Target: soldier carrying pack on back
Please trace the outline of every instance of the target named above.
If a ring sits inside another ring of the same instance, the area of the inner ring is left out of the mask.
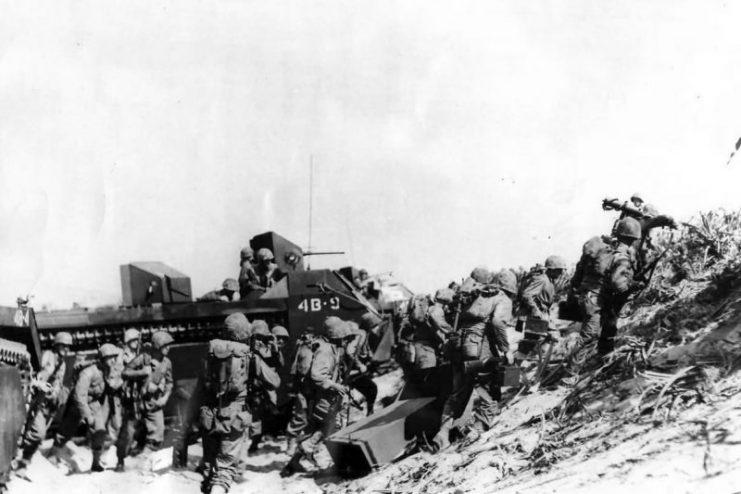
[[[334,316],[329,316],[324,323],[324,332],[322,336],[317,336],[313,345],[313,355],[308,378],[305,382],[305,392],[310,402],[309,407],[310,413],[307,427],[302,437],[309,437],[298,444],[297,450],[281,473],[282,477],[290,475],[300,468],[300,459],[306,458],[316,465],[314,455],[317,447],[323,439],[330,435],[341,425],[340,414],[344,398],[350,393],[350,389],[341,380],[341,368],[346,345],[352,337],[349,333],[346,322]]]
[[[457,296],[460,304],[460,346],[453,362],[453,389],[444,406],[440,429],[433,441],[438,449],[444,449],[449,443],[449,436],[454,420],[461,416],[472,393],[476,391],[479,402],[474,414],[474,423],[470,435],[476,437],[482,432],[489,429],[499,411],[499,401],[501,400],[500,365],[507,362],[507,354],[509,347],[506,330],[512,323],[513,300],[517,292],[515,273],[506,270],[500,272],[495,276],[480,276],[475,270],[472,277],[464,282]]]
[[[116,361],[120,353],[121,349],[107,342],[100,347],[97,361],[82,363],[70,397],[71,403],[66,408],[62,422],[49,455],[58,460],[61,449],[74,434],[81,423],[86,427],[90,441],[93,457],[91,471],[96,472],[105,471],[101,461],[104,445],[108,435],[107,425],[111,415],[110,402],[111,394],[118,391],[111,386],[123,386],[122,380],[118,385],[110,378],[115,372]]]
[[[251,421],[251,415],[248,404],[249,381],[259,382],[272,389],[277,389],[280,384],[280,379],[276,372],[267,365],[257,353],[252,352],[247,342],[250,328],[243,325],[227,325],[223,339],[210,340],[203,376],[203,403],[200,409],[200,426],[209,439],[208,467],[201,490],[206,494],[227,493],[237,473],[238,462],[244,450],[244,445]]]

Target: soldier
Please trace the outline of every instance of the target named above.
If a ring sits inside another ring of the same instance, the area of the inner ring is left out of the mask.
[[[258,381],[251,391],[249,399],[252,416],[249,432],[252,440],[247,453],[253,453],[257,451],[263,435],[263,420],[267,417],[278,414],[277,403],[277,393],[275,389],[262,386]],[[255,320],[252,324],[251,347],[252,353],[257,353],[272,370],[278,373],[285,363],[283,355],[278,348],[276,339],[273,333],[269,330],[266,322],[262,320]],[[279,327],[286,332],[285,328]]]
[[[563,274],[567,268],[566,261],[559,256],[553,255],[546,258],[544,270],[539,270],[526,280],[526,283],[520,294],[520,303],[518,309],[518,319],[524,322],[524,331],[523,339],[519,342],[517,352],[515,356],[516,361],[525,359],[532,350],[540,337],[536,333],[528,331],[528,320],[545,321],[550,322],[550,310],[555,300],[556,290],[554,284]]]
[[[229,278],[223,281],[222,290],[215,290],[207,293],[198,299],[198,301],[208,302],[209,301],[216,301],[231,302],[240,300],[240,286],[236,279]]]
[[[410,341],[413,348],[407,358],[412,369],[408,373],[410,378],[413,378],[414,370],[418,371],[433,368],[438,365],[437,358],[439,350],[452,330],[452,326],[447,322],[443,305],[436,303],[427,295],[415,295],[410,303],[406,318],[402,323],[399,333],[400,339]],[[449,292],[437,291],[444,298]]]
[[[133,401],[127,409],[127,418],[119,436],[117,444],[117,453],[118,459],[116,471],[121,472],[125,470],[124,460],[136,431],[137,422],[143,423],[146,434],[144,452],[152,452],[160,447],[164,439],[164,413],[163,409],[171,394],[173,386],[172,365],[168,357],[170,346],[174,341],[171,335],[164,331],[158,331],[152,335],[153,354],[151,358],[142,359],[143,363],[141,370],[136,370],[137,365],[132,365],[124,371],[124,375],[142,377],[141,383],[132,383],[136,390]]]
[[[71,335],[66,332],[60,332],[55,335],[53,349],[44,351],[41,357],[41,367],[35,378],[31,382],[33,395],[27,418],[21,445],[22,451],[22,456],[17,462],[18,475],[23,476],[26,468],[41,443],[45,438],[49,426],[60,405],[66,403],[68,391],[63,385],[66,368],[65,359],[69,353],[73,341]]]
[[[315,464],[314,455],[316,448],[323,439],[333,433],[339,425],[339,413],[342,407],[343,399],[349,392],[349,388],[341,382],[341,368],[345,347],[348,342],[348,333],[347,324],[336,316],[330,316],[324,320],[324,335],[316,337],[313,347],[313,355],[306,387],[306,392],[312,402],[308,425],[305,431],[309,438],[298,444],[297,450],[281,473],[283,476],[290,475],[300,467],[300,460],[305,457]]]
[[[576,266],[575,271],[570,283],[571,294],[570,298],[574,300],[578,306],[582,325],[575,346],[583,345],[597,338],[601,330],[602,304],[605,277],[610,263],[613,249],[611,245],[606,243],[599,237],[593,237],[585,243],[582,249],[582,255]]]
[[[255,290],[265,291],[271,287],[277,281],[283,276],[278,266],[274,262],[274,256],[271,250],[267,248],[260,248],[257,253],[257,264],[254,270],[257,277],[257,284],[252,284],[251,288]]]
[[[617,239],[618,243],[610,259],[606,280],[606,289],[601,300],[600,308],[602,316],[601,321],[601,330],[598,343],[598,351],[600,355],[605,355],[614,349],[614,339],[616,335],[619,315],[629,296],[633,293],[642,289],[646,283],[635,279],[638,270],[636,252],[632,246],[641,236],[641,227],[638,221],[630,217],[620,220],[616,230]]]
[[[182,468],[187,466],[188,439],[194,425],[198,419],[200,408],[205,402],[206,391],[206,375],[199,375],[192,393],[183,411],[182,422],[180,429],[173,442],[173,467]],[[245,315],[241,313],[233,313],[225,318],[225,334],[233,336],[240,335],[241,341],[246,343],[249,339],[251,329],[250,324]],[[204,428],[200,426],[203,454],[195,471],[206,476],[210,471],[215,455],[214,439]]]
[[[251,352],[249,345],[245,343],[249,337],[249,327],[242,324],[229,324],[226,329],[223,339],[210,340],[203,379],[203,404],[200,409],[200,425],[209,438],[209,463],[202,489],[205,494],[222,494],[228,491],[237,472],[237,465],[244,449],[244,442],[251,420],[250,413],[247,403],[249,391],[249,382],[259,383],[270,389],[277,389],[280,384],[280,378],[262,359],[258,352]]]
[[[286,344],[290,338],[290,336],[286,328],[279,325],[277,325],[271,328],[271,332],[274,338],[277,352],[285,363],[285,357],[284,352]]]
[[[464,282],[459,293],[461,308],[459,320],[461,347],[453,363],[453,389],[444,406],[441,421],[441,427],[434,439],[436,446],[441,449],[449,444],[449,435],[454,419],[462,414],[473,391],[477,393],[479,401],[474,417],[472,436],[478,436],[481,432],[490,428],[499,410],[499,402],[501,398],[501,388],[498,382],[498,363],[507,361],[509,347],[506,331],[512,320],[512,300],[517,292],[515,275],[510,271],[501,271],[495,276],[476,276],[481,280],[492,280],[489,286],[478,282],[472,277]]]
[[[124,471],[124,459],[128,455],[131,444],[135,437],[137,431],[143,427],[143,407],[142,400],[144,383],[151,373],[151,355],[141,352],[141,339],[140,332],[133,328],[125,330],[124,337],[125,347],[120,360],[123,367],[121,374],[123,381],[121,397],[122,415],[122,423],[117,439],[117,455],[118,459],[116,471]]]
[[[367,407],[367,415],[371,415],[374,411],[374,407],[378,392],[377,386],[370,376],[369,367],[372,357],[368,343],[368,336],[367,332],[360,328],[358,324],[352,321],[347,321],[348,327],[349,337],[352,337],[346,347],[346,359],[345,380],[351,388],[358,390],[364,396]]]
[[[244,247],[240,253],[240,272],[238,278],[240,298],[245,298],[250,292],[252,290],[251,285],[258,285],[259,281],[254,270],[255,263],[253,250],[249,247]]]
[[[633,205],[637,210],[641,212],[645,212],[646,205],[641,194],[637,192],[630,197],[630,200]]]
[[[307,379],[309,375],[313,358],[314,335],[309,331],[305,331],[297,341],[295,353],[289,372],[290,378],[288,392],[292,402],[291,415],[286,429],[287,441],[287,454],[292,457],[296,452],[299,438],[308,426],[308,400],[306,391],[308,384]],[[292,471],[283,470],[282,475],[293,473]]]
[[[108,379],[115,370],[116,362],[121,350],[113,344],[106,343],[99,348],[97,361],[83,365],[78,375],[70,399],[72,404],[68,408],[50,454],[58,458],[59,451],[75,432],[80,423],[86,426],[89,435],[93,458],[91,471],[98,472],[105,470],[100,462],[107,433],[106,427],[111,412],[109,404],[110,394],[115,391],[109,388],[110,381]]]

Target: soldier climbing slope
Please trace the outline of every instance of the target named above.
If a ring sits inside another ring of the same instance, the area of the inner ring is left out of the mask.
[[[472,277],[464,282],[458,295],[461,305],[460,320],[460,346],[453,362],[453,389],[444,406],[440,430],[433,441],[440,450],[449,444],[449,436],[454,420],[461,416],[474,390],[478,395],[478,404],[474,411],[474,422],[471,434],[476,436],[491,427],[493,420],[499,412],[499,402],[501,398],[501,387],[498,381],[499,367],[500,363],[506,363],[509,347],[506,331],[512,320],[512,300],[517,292],[515,275],[510,271],[500,271],[495,277],[477,275],[477,279],[485,281],[492,280],[490,284],[483,284]]]
[[[280,384],[280,377],[262,359],[258,353],[252,352],[246,342],[249,337],[249,328],[242,324],[227,325],[223,339],[210,340],[203,376],[203,403],[200,409],[200,424],[209,441],[209,462],[202,489],[205,494],[227,493],[237,473],[238,461],[244,449],[244,445],[251,420],[248,404],[249,382],[258,382],[271,389],[277,389]]]
[[[306,330],[297,341],[295,352],[289,373],[288,392],[292,402],[290,418],[286,429],[287,441],[287,453],[291,458],[296,452],[298,442],[308,426],[309,400],[307,396],[309,385],[308,381],[314,354],[313,350],[315,338],[312,332]]]
[[[66,368],[65,359],[73,342],[71,335],[65,331],[55,334],[53,349],[44,351],[41,358],[41,369],[31,383],[33,394],[21,443],[22,455],[15,465],[19,476],[24,476],[26,467],[41,443],[45,439],[49,425],[60,406],[66,403],[68,391],[63,385]]]
[[[555,300],[555,288],[554,284],[563,274],[567,268],[566,261],[561,257],[553,255],[546,258],[544,270],[537,272],[527,280],[519,296],[519,306],[517,311],[518,323],[522,322],[523,329],[525,330],[523,338],[519,343],[517,352],[515,356],[515,361],[525,359],[535,346],[539,338],[537,334],[540,330],[528,331],[530,320],[550,322],[550,310]]]
[[[341,368],[346,346],[352,337],[349,333],[346,322],[334,316],[329,316],[324,323],[324,334],[315,338],[312,361],[306,388],[310,400],[313,404],[308,405],[311,412],[309,416],[309,422],[304,435],[310,437],[299,444],[296,452],[280,474],[284,476],[290,475],[300,467],[300,460],[305,457],[315,464],[314,455],[317,447],[323,439],[332,434],[340,425],[340,413],[344,398],[350,391],[348,387],[341,382]]]
[[[359,391],[365,398],[367,415],[371,415],[374,411],[374,407],[378,392],[377,386],[370,376],[370,366],[372,357],[368,343],[368,335],[366,331],[360,328],[358,324],[352,321],[348,321],[349,342],[346,347],[345,367],[343,379],[350,387]]]
[[[614,349],[614,340],[617,333],[617,326],[619,315],[629,296],[645,287],[645,283],[636,279],[638,274],[637,258],[635,250],[632,246],[636,240],[641,238],[641,227],[637,220],[627,217],[620,221],[616,230],[618,244],[611,257],[606,275],[606,289],[603,295],[600,306],[601,312],[601,330],[598,345],[598,351],[600,355],[605,355]]]

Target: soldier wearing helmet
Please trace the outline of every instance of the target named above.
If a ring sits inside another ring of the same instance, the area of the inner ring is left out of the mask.
[[[145,450],[154,451],[160,447],[164,439],[164,407],[169,399],[173,388],[172,363],[168,356],[170,348],[175,341],[167,331],[157,331],[152,336],[152,345],[151,372],[144,382],[142,399],[143,405],[143,416],[146,433]]]
[[[71,334],[67,332],[59,332],[55,336],[52,350],[46,350],[42,353],[39,371],[31,382],[33,396],[28,412],[21,445],[22,451],[21,457],[15,464],[21,476],[40,444],[45,438],[51,420],[59,408],[66,402],[69,391],[63,384],[66,367],[65,359],[68,357],[73,341]]]
[[[523,338],[519,343],[515,359],[517,361],[525,359],[533,349],[535,345],[544,335],[540,324],[536,324],[537,321],[550,322],[550,310],[556,299],[556,289],[554,284],[563,274],[567,268],[566,261],[559,256],[553,255],[546,259],[544,269],[533,270],[523,281],[522,288],[519,294],[517,314],[518,322],[518,331],[524,331]]]
[[[228,278],[223,281],[221,290],[214,290],[205,294],[197,300],[204,302],[214,301],[231,302],[240,300],[240,287],[238,281],[232,278]]]
[[[435,445],[441,449],[449,445],[449,436],[454,420],[461,416],[472,393],[476,391],[479,401],[471,434],[477,435],[491,427],[498,412],[501,398],[501,388],[497,381],[501,363],[506,363],[509,346],[506,329],[512,324],[513,299],[517,291],[515,274],[508,270],[503,270],[490,277],[490,285],[481,288],[460,299],[459,331],[460,345],[459,349],[453,356],[454,386],[443,407],[440,430],[434,439]],[[473,285],[470,279],[463,282],[462,290]]]
[[[617,243],[611,258],[610,258],[605,281],[606,289],[600,302],[601,312],[601,329],[598,344],[598,351],[600,355],[605,355],[614,349],[614,340],[617,333],[617,324],[620,312],[631,294],[642,289],[646,284],[636,279],[638,272],[638,262],[635,250],[633,246],[637,240],[641,238],[641,227],[638,221],[630,217],[625,217],[619,221],[616,229]]]
[[[203,373],[199,381],[193,401],[200,406],[199,417],[204,443],[204,476],[203,491],[212,494],[226,494],[238,473],[238,463],[243,453],[251,420],[248,399],[253,390],[253,386],[259,385],[275,390],[280,384],[280,379],[277,373],[268,366],[256,352],[250,352],[250,346],[244,341],[238,341],[244,332],[234,332],[230,330],[224,335],[233,339],[215,339],[210,341]],[[262,334],[262,324],[255,320],[252,325],[253,334]],[[186,415],[186,420],[191,420],[192,411]],[[179,447],[183,447],[181,437]]]
[[[109,342],[99,348],[97,360],[82,365],[76,378],[69,405],[66,409],[60,428],[54,441],[54,445],[50,453],[51,457],[58,458],[59,452],[64,445],[76,432],[80,424],[84,425],[88,431],[93,457],[91,471],[100,472],[104,470],[101,460],[104,444],[108,436],[107,423],[111,414],[110,403],[115,381],[111,378],[115,371],[116,362],[122,350]]]
[[[260,283],[254,270],[255,265],[254,252],[251,247],[244,247],[240,253],[240,271],[237,279],[239,286],[240,297],[245,298],[251,290],[251,285],[256,285]]]
[[[146,428],[146,415],[143,400],[147,380],[152,370],[152,361],[150,353],[142,352],[141,343],[141,334],[136,328],[129,328],[124,333],[124,339],[125,347],[122,353],[119,364],[121,378],[123,382],[119,398],[121,413],[121,422],[116,439],[117,461],[116,471],[125,471],[124,460],[131,452],[131,447],[136,431]]]
[[[313,351],[315,336],[312,332],[307,330],[298,338],[289,372],[288,392],[291,399],[291,416],[286,428],[287,442],[287,453],[291,458],[295,454],[299,438],[308,426],[308,406],[309,402],[306,392],[306,383],[308,378],[313,357]]]
[[[247,451],[249,454],[257,451],[263,435],[263,420],[267,417],[278,415],[278,398],[276,390],[256,383],[253,387],[249,400],[252,413],[252,421],[249,429],[249,433],[252,440]],[[277,338],[264,320],[255,320],[252,324],[251,346],[252,352],[260,355],[265,364],[277,373],[285,364],[284,356],[278,345]],[[276,326],[278,333],[288,335],[287,331],[281,326]]]
[[[255,266],[254,270],[257,282],[252,284],[251,288],[254,290],[265,291],[274,285],[283,275],[277,264],[274,261],[274,256],[271,250],[267,248],[260,248],[257,253],[257,263]]]
[[[366,414],[371,415],[374,411],[374,407],[378,392],[377,386],[370,376],[370,367],[372,363],[372,353],[369,346],[368,337],[368,333],[364,330],[354,321],[347,321],[349,342],[345,348],[345,356],[343,368],[343,380],[348,383],[350,387],[360,392],[363,396],[367,407]]]
[[[300,460],[305,457],[314,463],[314,451],[324,438],[330,435],[341,425],[339,413],[344,398],[351,390],[342,382],[341,368],[346,346],[353,336],[349,331],[346,322],[335,316],[330,316],[325,319],[323,326],[323,334],[317,337],[314,343],[313,356],[306,384],[308,396],[313,396],[313,404],[308,407],[312,411],[303,437],[310,436],[299,444],[296,452],[280,474],[284,476],[293,474],[300,464]]]

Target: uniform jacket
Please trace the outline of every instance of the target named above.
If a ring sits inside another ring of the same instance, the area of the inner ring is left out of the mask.
[[[164,356],[159,360],[151,358],[151,371],[143,388],[143,393],[142,397],[145,402],[145,406],[149,409],[155,409],[162,408],[168,400],[171,394],[173,387],[172,364],[168,357]]]
[[[314,353],[312,349],[313,341],[298,341],[296,351],[290,371],[291,375],[303,377],[308,375],[310,371]]]
[[[539,273],[532,277],[526,287],[523,289],[520,300],[521,304],[520,306],[519,315],[526,316],[542,320],[548,320],[551,306],[554,302],[555,290],[553,283],[545,273]]]
[[[91,422],[94,416],[94,412],[105,399],[107,394],[106,377],[103,372],[97,364],[93,364],[86,367],[80,371],[73,392],[73,400],[83,420],[87,422]]]
[[[341,361],[344,351],[320,337],[315,344],[309,378],[312,384],[316,387],[323,390],[330,389],[333,383],[339,382]]]
[[[41,355],[40,369],[37,375],[38,380],[51,384],[52,388],[50,392],[46,394],[45,398],[52,401],[56,401],[59,397],[63,386],[63,382],[66,369],[66,363],[54,352],[46,349]]]

